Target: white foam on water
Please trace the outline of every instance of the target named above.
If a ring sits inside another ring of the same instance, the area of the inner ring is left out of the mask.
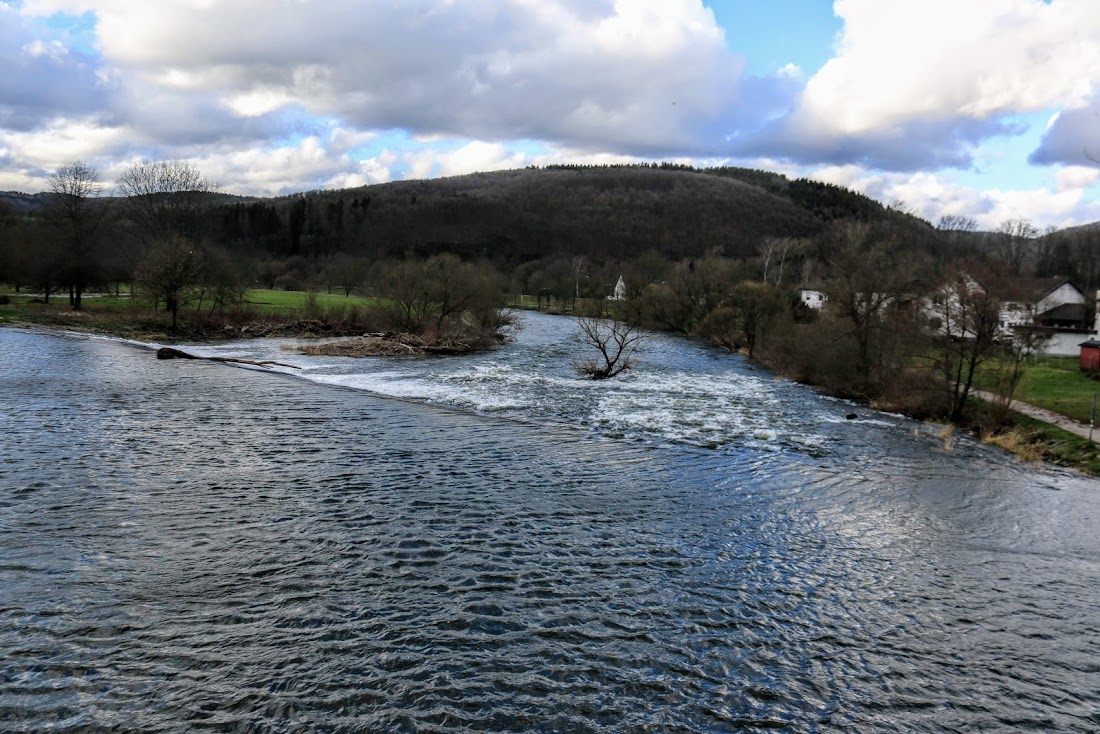
[[[821,451],[838,438],[841,423],[894,428],[888,417],[862,409],[858,420],[846,421],[853,404],[820,396],[808,389],[751,368],[739,357],[719,355],[692,341],[657,335],[636,369],[611,380],[596,381],[580,377],[571,365],[586,356],[585,345],[574,338],[569,320],[528,315],[531,331],[521,330],[514,341],[492,352],[458,357],[417,359],[402,357],[358,358],[302,355],[295,350],[303,341],[282,339],[248,340],[183,348],[194,354],[281,362],[301,369],[273,366],[269,369],[319,383],[368,391],[379,395],[538,422],[587,426],[612,435],[677,442],[705,447],[744,446],[772,449],[793,447]]]

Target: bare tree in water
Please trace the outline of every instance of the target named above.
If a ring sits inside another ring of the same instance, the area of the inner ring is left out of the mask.
[[[575,362],[574,367],[579,373],[592,379],[608,379],[632,368],[638,362],[633,356],[646,336],[635,324],[597,316],[578,316],[577,320],[579,335],[584,341],[596,349],[600,356]]]

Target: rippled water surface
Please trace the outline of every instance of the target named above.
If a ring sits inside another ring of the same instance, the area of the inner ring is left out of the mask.
[[[1027,466],[964,439],[948,452],[929,427],[830,400],[693,344],[660,336],[649,341],[639,371],[609,386],[583,382],[568,367],[581,352],[565,320],[529,315],[514,342],[487,356],[419,361],[304,357],[270,341],[187,348],[209,354],[271,358],[304,368],[263,371],[198,361],[157,361],[150,349],[112,341],[0,329],[0,731],[607,731],[1097,731],[1100,727],[1100,482]]]

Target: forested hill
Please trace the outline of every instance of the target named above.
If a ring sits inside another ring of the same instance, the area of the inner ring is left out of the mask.
[[[775,173],[731,168],[698,170],[672,166],[638,166],[596,167],[563,166],[483,173],[439,179],[400,181],[354,189],[296,195],[262,202],[219,207],[226,238],[279,255],[305,255],[351,250],[375,258],[410,252],[424,256],[442,251],[515,263],[556,254],[581,254],[597,260],[629,259],[651,250],[672,258],[700,255],[716,247],[729,256],[750,256],[765,237],[805,237],[819,233],[830,220],[895,221],[911,233],[929,233],[930,226],[844,188],[804,180],[790,181]]]
[[[0,208],[18,214],[33,214],[45,207],[49,199],[49,194],[42,193],[34,194],[28,194],[20,192],[6,191],[0,191]]]
[[[265,257],[316,256],[347,252],[376,259],[407,254],[428,255],[443,251],[512,264],[555,255],[584,255],[596,261],[632,259],[650,250],[673,259],[700,255],[716,248],[730,257],[752,256],[767,237],[809,237],[821,232],[830,221],[844,219],[892,224],[896,238],[930,242],[930,225],[842,187],[806,180],[791,180],[772,172],[735,168],[697,169],[669,164],[611,166],[556,166],[475,174],[437,179],[400,181],[352,189],[312,192],[270,199],[215,196],[209,200],[209,235],[234,251]],[[22,212],[46,195],[0,194],[0,199],[13,198]]]

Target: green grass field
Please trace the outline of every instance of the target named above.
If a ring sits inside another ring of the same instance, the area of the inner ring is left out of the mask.
[[[378,298],[354,296],[346,297],[341,294],[332,294],[319,292],[311,294],[307,292],[257,289],[246,291],[244,304],[254,306],[258,311],[275,315],[291,315],[295,312],[310,309],[311,297],[315,307],[327,310],[355,306],[362,308],[378,304]]]
[[[282,315],[288,315],[295,311],[308,308],[310,304],[311,294],[305,291],[291,291],[256,289],[251,289],[245,292],[245,305],[253,305],[261,312]],[[117,308],[133,306],[145,309],[146,305],[139,299],[131,300],[127,289],[122,289],[117,296],[113,294],[96,294],[86,295],[83,302],[85,307],[93,309],[101,307]],[[378,299],[369,297],[353,296],[348,297],[334,293],[314,292],[312,296],[315,305],[324,308],[356,306],[363,307],[376,304]],[[25,304],[35,296],[23,294],[16,294],[0,286],[0,294],[6,294],[12,305],[0,307],[11,309],[19,304]],[[50,295],[50,305],[67,306],[68,296],[66,292],[60,292]]]
[[[1078,368],[1078,359],[1073,357],[1055,358],[1045,357],[1027,366],[1015,395],[1015,399],[1088,423],[1094,394],[1100,394],[1100,380],[1092,379]],[[985,388],[991,387],[986,380],[979,379],[978,386]]]
[[[29,303],[37,296],[15,293],[0,286],[0,292],[10,303],[0,305],[0,321],[26,321],[65,328],[92,328],[113,333],[125,334],[163,331],[171,321],[164,311],[154,312],[149,299],[129,297],[128,289],[122,289],[119,294],[92,294],[83,298],[82,311],[76,313],[70,308],[67,293],[52,293],[49,303]],[[378,299],[334,294],[254,289],[246,292],[243,307],[244,312],[260,318],[267,317],[297,319],[343,319],[354,308],[361,309],[379,303]],[[213,303],[191,303],[180,310],[180,319],[185,321],[196,313],[206,314]]]

